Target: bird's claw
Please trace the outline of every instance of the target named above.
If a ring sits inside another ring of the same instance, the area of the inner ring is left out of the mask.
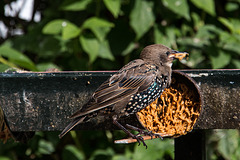
[[[161,139],[162,141],[163,139],[163,137],[158,134],[152,133],[152,131],[147,132],[145,131],[146,132],[142,134],[146,135],[151,136],[151,140],[153,137],[154,136]]]
[[[138,144],[138,147],[141,143],[142,141],[143,146],[145,146],[147,150],[147,146],[142,136],[138,135],[135,135],[133,138],[137,140]]]
[[[160,139],[163,140],[163,137],[161,135],[153,133],[152,131],[146,131],[136,127],[132,126],[128,124],[125,125],[130,129],[134,130],[138,132],[139,133],[135,135],[138,136],[142,135],[146,136],[150,136],[152,140],[153,136],[154,136],[158,138],[162,138]]]

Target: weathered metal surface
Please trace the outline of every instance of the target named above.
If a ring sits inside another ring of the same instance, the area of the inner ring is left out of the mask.
[[[199,129],[240,129],[240,70],[196,70],[196,71],[193,70],[185,72],[197,82],[201,89],[202,94],[204,102],[203,111],[200,116],[199,120],[195,127]]]
[[[96,88],[111,75],[111,72],[103,73],[93,72],[95,73],[87,72],[59,72],[57,73],[16,73],[12,74],[6,73],[1,73],[0,76],[1,91],[0,96],[0,104],[3,109],[10,128],[13,131],[36,131],[38,130],[47,131],[62,130],[69,122],[68,116],[70,115],[84,104]]]
[[[13,131],[61,131],[70,121],[67,117],[77,110],[83,105],[98,86],[115,72],[57,72],[55,73],[0,73],[0,83],[1,87],[0,96],[0,106],[2,107],[10,128]],[[240,129],[240,70],[186,70],[182,72],[186,73],[195,80],[201,89],[204,101],[203,111],[195,128],[201,129],[224,128],[233,128]],[[110,120],[105,123],[101,124],[93,122],[79,126],[78,129],[112,129],[114,128]],[[131,117],[127,120],[132,123],[137,123],[135,117]]]

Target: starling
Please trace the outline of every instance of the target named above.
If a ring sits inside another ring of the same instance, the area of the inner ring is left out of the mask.
[[[181,59],[188,55],[188,53],[175,51],[163,45],[159,44],[155,44],[147,46],[143,49],[140,55],[140,59],[133,60],[120,69],[117,73],[112,76],[99,87],[93,94],[90,99],[82,108],[82,109],[74,113],[70,118],[74,120],[65,128],[59,136],[61,138],[74,127],[79,124],[85,122],[94,117],[99,116],[104,116],[104,118],[108,118],[112,119],[113,123],[121,129],[127,134],[131,137],[137,140],[140,145],[141,141],[145,147],[146,145],[144,141],[140,134],[148,134],[152,136],[152,133],[146,132],[139,129],[130,125],[126,125],[126,127],[139,131],[139,134],[135,135],[118,122],[120,118],[134,114],[142,109],[146,107],[154,101],[160,96],[164,89],[170,85],[171,79],[171,71],[172,61],[175,59]]]

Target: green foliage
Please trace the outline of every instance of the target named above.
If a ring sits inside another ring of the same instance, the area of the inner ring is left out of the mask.
[[[106,5],[107,9],[111,12],[114,17],[114,18],[118,18],[118,17],[120,10],[121,4],[121,0],[103,0],[105,5]]]
[[[35,71],[41,71],[42,67],[35,67],[44,64],[52,64],[48,67],[55,66],[62,70],[89,70],[118,69],[130,60],[134,58],[138,57],[139,52],[144,46],[154,43],[161,43],[173,48],[190,52],[190,60],[183,63],[185,68],[235,68],[239,67],[239,63],[240,49],[239,45],[240,39],[240,22],[238,16],[239,1],[225,1],[225,3],[216,2],[212,0],[175,0],[167,1],[145,0],[133,1],[127,0],[123,1],[119,0],[59,0],[59,6],[52,2],[46,2],[46,7],[42,12],[42,20],[37,24],[30,23],[25,30],[25,34],[13,37],[8,39],[8,52],[13,53],[15,58],[1,54],[4,70],[6,66],[13,67],[17,67]],[[6,45],[4,42],[1,47],[6,51]],[[23,57],[23,60],[17,61]],[[119,62],[119,58],[123,60]]]
[[[214,160],[221,158],[228,160],[236,160],[240,159],[240,141],[239,137],[240,135],[238,130],[222,130],[218,129],[220,130],[208,131],[209,136],[208,137],[208,142],[207,155],[208,157],[206,158]]]
[[[78,132],[72,131],[71,134],[72,136],[67,135],[65,141],[58,139],[57,135],[60,133],[56,132],[39,132],[26,144],[22,144],[11,141],[9,141],[5,144],[0,143],[0,147],[5,149],[0,151],[0,158],[6,158],[14,159],[15,153],[19,159],[48,159],[79,160],[90,159],[88,160],[107,159],[118,160],[122,159],[126,160],[128,159],[137,160],[143,157],[147,160],[158,160],[159,158],[174,159],[173,144],[173,139],[165,139],[163,140],[157,139],[146,141],[148,147],[147,151],[144,146],[138,146],[138,143],[127,145],[114,145],[112,135],[109,137],[110,132],[96,131],[84,131]],[[122,132],[116,131],[119,134],[114,136],[118,136],[123,137],[126,135]],[[68,140],[71,139],[79,144],[75,144],[71,141]],[[67,142],[68,144],[64,144]]]
[[[135,4],[130,14],[130,25],[136,33],[136,39],[138,39],[142,37],[151,27],[152,26],[153,26],[155,19],[152,9],[153,8],[153,4],[151,1],[147,1],[143,0],[144,1],[135,1]]]
[[[84,156],[84,154],[80,151],[79,151],[77,147],[73,145],[66,145],[62,153],[62,159],[65,160],[81,160],[85,159]]]
[[[189,52],[190,56],[188,61],[183,61],[174,65],[174,68],[240,68],[240,26],[239,11],[240,1],[236,0],[215,1],[211,0],[145,0],[67,0],[45,1],[39,0],[35,7],[41,14],[41,22],[28,21],[21,21],[19,17],[8,17],[4,17],[9,30],[8,35],[5,39],[0,38],[0,71],[4,71],[9,68],[21,68],[33,71],[43,71],[53,67],[62,70],[116,70],[131,60],[137,58],[142,48],[152,43],[162,43],[174,49]],[[17,159],[109,159],[117,160],[126,159],[138,159],[142,157],[152,159],[173,159],[173,139],[168,139],[163,141],[157,140],[148,141],[149,150],[145,150],[143,146],[138,147],[137,144],[127,145],[113,145],[113,138],[124,137],[122,133],[117,131],[113,133],[109,132],[93,131],[89,132],[85,131],[77,134],[73,132],[60,141],[55,132],[39,132],[26,144],[15,143],[11,141],[6,144],[0,143],[0,160]],[[239,131],[230,130],[217,134],[213,133],[209,142],[212,149],[208,149],[210,159],[216,159],[220,158],[227,159],[240,159]],[[23,35],[14,35],[14,29],[22,30]],[[5,1],[0,2],[1,11],[5,10]],[[1,12],[2,17],[5,12]],[[13,21],[15,25],[11,26]]]
[[[82,1],[68,0],[69,1],[65,0],[60,6],[60,9],[66,11],[81,11],[85,9],[86,9],[87,5],[92,2],[90,1],[92,0],[80,0]]]
[[[174,142],[170,141],[163,143],[158,139],[159,140],[148,141],[146,142],[147,146],[148,144],[149,150],[147,150],[143,147],[139,147],[136,144],[134,149],[135,151],[133,155],[133,160],[137,160],[142,159],[143,156],[145,160],[156,160],[160,158],[158,157],[163,157],[165,156],[170,158],[173,159],[174,157],[173,143]],[[162,143],[160,146],[159,143]]]
[[[20,52],[12,48],[7,45],[1,45],[0,48],[0,60],[3,64],[11,66],[11,67],[15,67],[17,65],[22,66],[20,67],[26,68],[30,70],[36,70],[36,68],[33,62],[26,56]],[[4,57],[8,58],[6,59],[2,58]]]
[[[196,0],[191,0],[192,3],[197,7],[201,9],[209,14],[213,16],[215,16],[215,7],[214,0],[200,0],[202,1]]]
[[[78,36],[81,30],[74,24],[66,20],[62,20],[58,19],[59,20],[54,20],[45,25],[45,27],[43,29],[43,33],[45,34],[49,34],[56,35],[60,33],[61,33],[62,37],[60,37],[64,40],[68,40],[74,38]]]
[[[163,0],[163,5],[169,9],[173,12],[177,14],[179,16],[183,17],[187,20],[190,20],[189,11],[189,6],[187,2],[187,0]]]

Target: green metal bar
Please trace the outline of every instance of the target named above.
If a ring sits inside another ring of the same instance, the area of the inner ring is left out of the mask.
[[[61,131],[70,121],[67,117],[77,110],[83,105],[98,86],[116,72],[79,72],[31,73],[33,72],[19,73],[14,72],[12,73],[0,73],[0,82],[1,86],[0,99],[0,105],[3,110],[9,126],[12,131]],[[195,80],[201,89],[204,101],[203,111],[195,128],[200,129],[240,129],[240,103],[239,99],[240,95],[240,70],[183,70],[187,74]],[[77,129],[115,129],[111,122],[107,122],[103,124],[87,124],[77,127]],[[127,121],[133,122],[131,124],[137,123],[134,117],[130,117]]]

